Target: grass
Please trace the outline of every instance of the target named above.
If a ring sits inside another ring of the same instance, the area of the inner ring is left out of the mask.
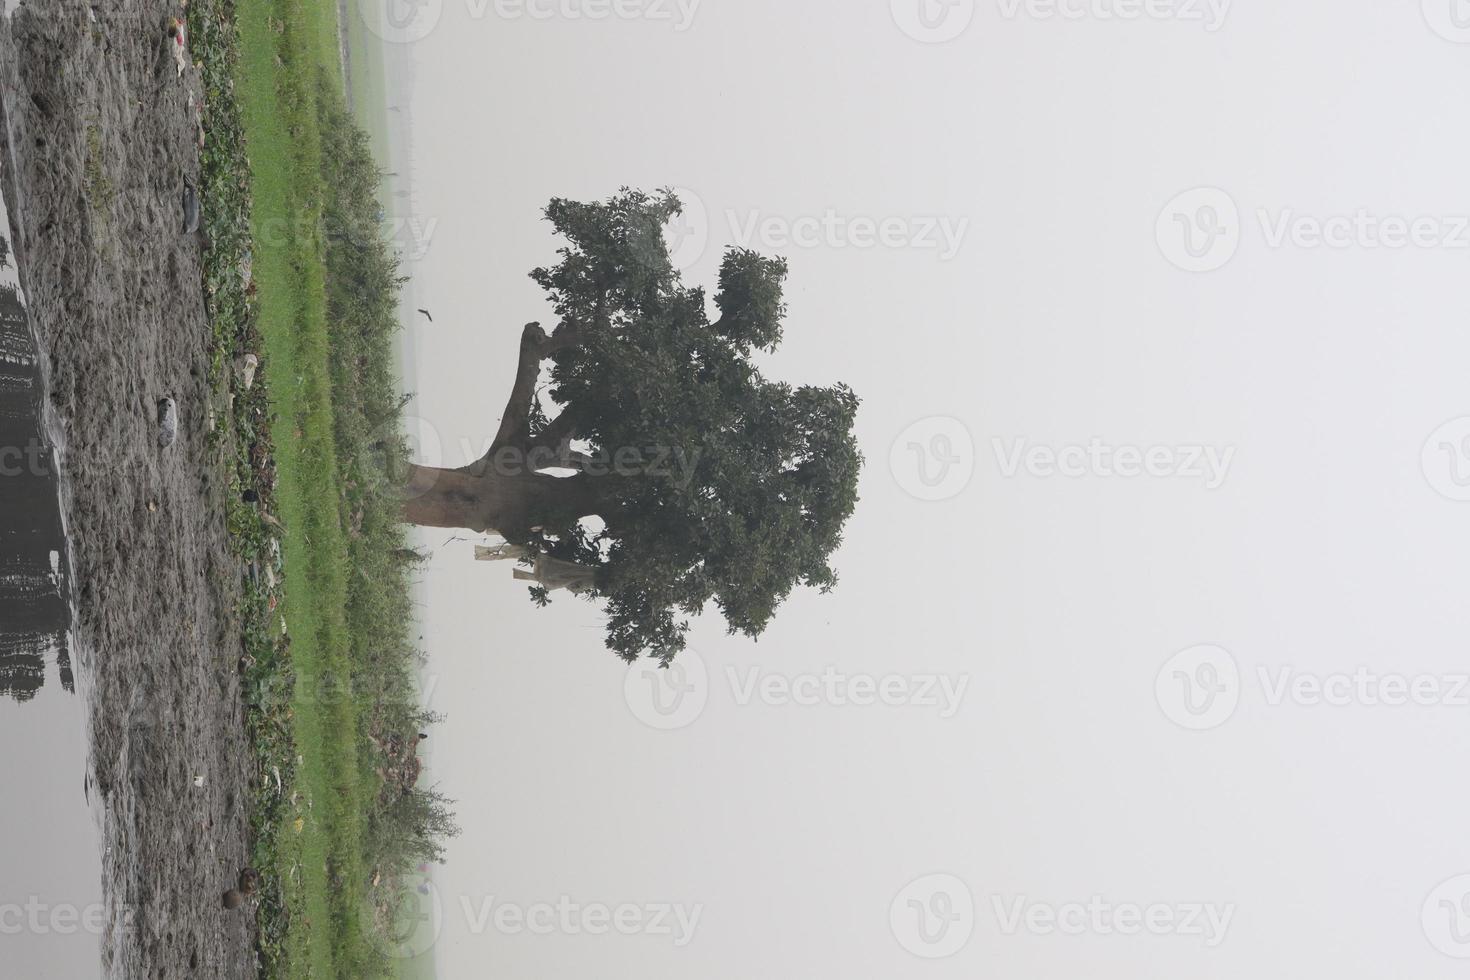
[[[418,708],[406,573],[414,561],[398,522],[392,477],[404,459],[392,346],[396,323],[397,268],[375,225],[379,177],[366,141],[344,105],[333,0],[194,0],[190,15],[191,50],[204,69],[206,93],[203,193],[209,239],[204,283],[216,340],[213,368],[235,455],[237,498],[228,517],[232,538],[256,574],[242,601],[247,656],[243,664],[258,772],[252,815],[255,860],[265,879],[258,910],[261,973],[271,977],[374,977],[391,975],[395,924],[405,903],[407,873],[416,861],[438,858],[443,837],[456,832],[442,797],[396,778],[383,741],[433,721]],[[246,352],[259,355],[263,382],[246,391],[231,367]]]

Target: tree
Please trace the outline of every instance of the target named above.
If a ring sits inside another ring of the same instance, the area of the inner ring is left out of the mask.
[[[549,585],[563,584],[607,604],[609,648],[629,662],[648,652],[667,664],[684,645],[688,620],[713,600],[734,632],[757,638],[796,585],[830,590],[838,580],[828,561],[856,504],[861,458],[852,431],[859,400],[847,386],[797,387],[765,379],[751,360],[757,351],[773,352],[783,337],[785,261],[734,248],[723,257],[711,320],[703,288],[685,287],[670,262],[662,228],[681,208],[671,191],[652,195],[625,189],[604,203],[553,200],[544,213],[566,242],[555,265],[531,273],[548,294],[560,323],[549,334],[533,322],[522,333],[515,379],[495,438],[484,457],[456,470],[413,465],[405,490],[404,516],[410,523],[497,533],[522,548],[515,552],[544,584],[531,590],[538,604],[549,602]],[[551,418],[543,412],[537,391],[544,361],[550,361]]]

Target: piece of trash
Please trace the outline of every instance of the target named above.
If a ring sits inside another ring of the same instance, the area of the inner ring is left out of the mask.
[[[158,402],[158,443],[160,447],[166,448],[172,445],[176,441],[178,424],[177,411],[177,405],[173,397],[167,397]]]
[[[196,190],[192,185],[186,183],[183,194],[184,234],[191,234],[198,231],[200,223],[201,212],[199,198]]]
[[[186,47],[186,31],[183,22],[177,18],[171,18],[168,34],[177,68],[177,76],[182,77],[189,64]]]
[[[193,784],[196,788],[200,788],[204,787],[206,779],[204,775],[196,775],[193,779]]]
[[[235,371],[243,389],[249,391],[253,386],[259,363],[258,357],[254,354],[245,354],[235,359],[234,364]]]

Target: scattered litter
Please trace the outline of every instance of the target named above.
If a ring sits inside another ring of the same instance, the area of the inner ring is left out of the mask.
[[[185,183],[183,195],[184,233],[191,234],[198,231],[200,224],[200,204],[198,194],[192,184]]]
[[[253,386],[259,363],[259,358],[254,354],[246,354],[234,359],[234,369],[243,389],[249,391]]]
[[[160,447],[166,448],[174,444],[177,438],[178,421],[177,412],[177,405],[173,397],[167,397],[158,402],[158,443]]]
[[[203,788],[205,784],[206,778],[204,775],[196,775],[193,779],[193,785],[197,788]]]
[[[171,46],[176,64],[178,77],[182,77],[189,64],[186,47],[186,31],[184,23],[179,18],[171,18],[168,34],[172,42]]]
[[[201,149],[205,147],[206,137],[202,117],[193,91],[189,89],[187,97],[187,106],[193,116],[196,128],[197,145]]]

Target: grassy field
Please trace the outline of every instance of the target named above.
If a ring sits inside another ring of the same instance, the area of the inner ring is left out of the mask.
[[[245,598],[248,697],[260,781],[252,812],[255,861],[265,877],[258,913],[264,976],[365,978],[394,975],[411,868],[439,856],[440,841],[456,832],[443,799],[402,775],[402,743],[432,720],[418,708],[407,575],[416,558],[406,545],[392,483],[403,458],[395,364],[397,267],[376,223],[380,180],[367,135],[355,125],[344,99],[334,0],[196,0],[191,9],[191,48],[205,71],[207,98],[204,182],[210,237],[205,286],[217,342],[217,375],[248,351],[260,357],[262,382],[228,407],[242,450],[236,476],[241,495],[229,522],[242,556],[265,570]]]

